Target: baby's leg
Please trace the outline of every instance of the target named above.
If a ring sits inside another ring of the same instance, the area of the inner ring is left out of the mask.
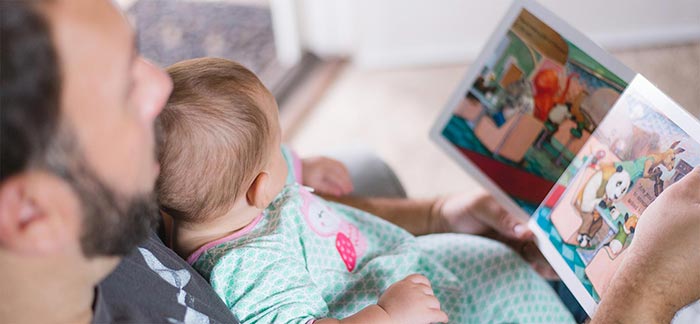
[[[480,237],[462,234],[437,234],[418,237],[419,246],[424,251],[426,271],[430,273],[428,277],[434,280],[433,285],[435,292],[453,323],[566,323],[573,322],[572,317],[552,289],[522,258],[509,248],[498,242]],[[451,276],[453,280],[444,280]]]

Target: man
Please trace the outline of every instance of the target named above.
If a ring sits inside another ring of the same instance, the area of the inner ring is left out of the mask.
[[[0,308],[0,318],[11,323],[73,323],[121,321],[142,322],[187,321],[231,323],[235,320],[202,278],[193,275],[172,252],[156,244],[153,234],[143,245],[147,248],[135,250],[135,245],[145,239],[159,214],[151,194],[158,169],[155,159],[153,122],[168,98],[172,85],[166,74],[144,60],[136,50],[134,36],[125,20],[108,1],[80,0],[2,2],[2,117],[2,161],[0,165],[0,272],[3,302]],[[130,252],[129,256],[111,282],[110,289],[95,290],[96,285],[115,268],[121,257]]]
[[[0,83],[0,295],[0,319],[12,323],[163,322],[235,322],[226,309],[198,277],[149,233],[157,214],[150,194],[157,171],[154,157],[153,120],[164,104],[171,86],[167,76],[140,57],[134,46],[134,36],[117,10],[107,0],[47,0],[43,1],[4,1],[0,3],[1,78]],[[700,256],[693,252],[699,244],[700,215],[696,212],[700,199],[700,172],[695,172],[663,194],[640,221],[635,242],[600,307],[600,322],[621,322],[668,321],[680,307],[700,297]],[[466,228],[512,225],[513,219],[501,216],[486,221],[476,219],[465,222]],[[664,219],[665,211],[673,211],[674,223]],[[113,270],[112,275],[96,290],[98,283]],[[114,271],[119,260],[127,254],[127,259]],[[134,246],[145,238],[145,242],[137,250]],[[170,299],[175,302],[159,303],[160,299]]]

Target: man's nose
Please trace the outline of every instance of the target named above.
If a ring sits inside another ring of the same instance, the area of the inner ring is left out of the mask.
[[[143,80],[142,86],[145,87],[141,105],[141,113],[144,121],[149,123],[152,122],[163,109],[169,97],[173,87],[172,81],[168,74],[150,62],[143,58],[141,58],[143,69]]]

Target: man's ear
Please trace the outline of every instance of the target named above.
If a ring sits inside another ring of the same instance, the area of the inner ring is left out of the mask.
[[[258,174],[251,185],[246,193],[246,199],[249,206],[253,206],[259,209],[265,209],[271,201],[273,197],[269,197],[267,188],[270,184],[271,178],[267,172],[263,171]]]
[[[65,183],[49,175],[37,175],[30,172],[14,176],[0,184],[0,248],[19,254],[30,255],[43,255],[52,254],[65,248],[70,242],[71,236],[78,236],[80,214],[74,195]]]

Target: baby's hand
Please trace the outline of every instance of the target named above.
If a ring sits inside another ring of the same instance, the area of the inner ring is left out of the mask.
[[[341,196],[351,193],[353,189],[353,185],[348,171],[344,164],[336,160],[329,158],[321,156],[301,159],[302,169],[302,184],[314,188],[318,193],[336,196]]]
[[[440,303],[434,295],[430,282],[426,277],[418,274],[413,274],[400,281],[393,284],[381,295],[377,304],[388,313],[394,323],[421,324],[440,322],[447,323],[448,317],[440,308]]]

